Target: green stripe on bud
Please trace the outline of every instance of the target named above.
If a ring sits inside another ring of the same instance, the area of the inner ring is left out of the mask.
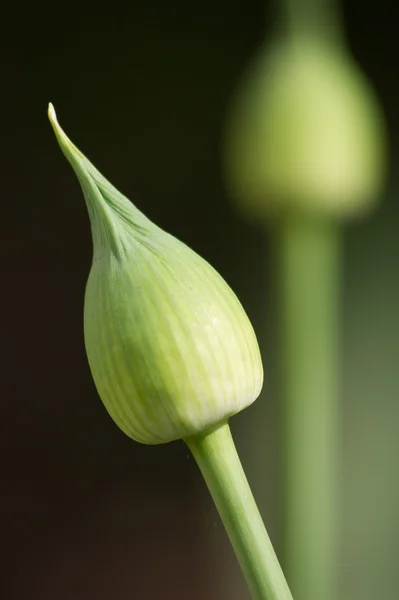
[[[155,225],[109,183],[70,141],[58,124],[54,110],[50,104],[49,117],[62,151],[72,166],[81,184],[90,217],[93,237],[93,260],[85,295],[84,322],[85,344],[90,367],[98,392],[107,410],[115,422],[129,437],[146,444],[164,443],[205,431],[248,406],[258,397],[263,383],[263,370],[257,341],[252,327],[238,299],[218,273],[204,260],[184,244]]]

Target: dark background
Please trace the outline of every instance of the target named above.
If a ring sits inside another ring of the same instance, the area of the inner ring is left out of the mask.
[[[144,447],[126,438],[109,419],[95,391],[86,360],[82,332],[83,293],[91,261],[90,229],[83,198],[74,174],[60,152],[45,114],[50,100],[66,133],[106,176],[158,225],[182,239],[219,270],[240,298],[257,331],[265,361],[266,383],[260,400],[231,423],[246,470],[275,546],[280,548],[278,397],[274,391],[274,316],[271,299],[270,239],[234,211],[224,190],[221,169],[221,141],[225,112],[234,86],[273,22],[274,8],[260,1],[219,0],[198,3],[133,1],[128,3],[13,4],[2,8],[1,68],[1,241],[2,367],[0,407],[1,480],[0,517],[2,548],[0,595],[8,599],[79,600],[144,598],[245,599],[249,597],[221,525],[195,465],[182,441],[159,447]],[[399,110],[399,45],[394,4],[346,0],[344,7],[348,38],[353,53],[378,90],[389,125],[391,153],[390,175],[381,209],[366,221],[347,227],[345,236],[343,449],[341,553],[341,600],[397,598],[399,537],[398,425],[399,421],[399,215],[397,165]]]

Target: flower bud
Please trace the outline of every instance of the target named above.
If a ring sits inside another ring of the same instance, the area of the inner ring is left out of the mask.
[[[205,431],[251,404],[259,395],[263,380],[263,370],[257,341],[251,325],[238,299],[218,273],[204,260],[184,244],[155,225],[109,183],[70,141],[58,125],[53,107],[49,105],[49,117],[61,148],[80,181],[90,216],[93,239],[93,260],[85,294],[84,321],[85,344],[89,363],[97,390],[110,416],[129,437],[146,444],[164,443]]]
[[[292,40],[286,39],[261,53],[234,99],[227,128],[226,151],[226,176],[231,196],[247,210],[258,218],[293,208],[320,215],[343,217],[363,212],[375,202],[382,185],[385,173],[385,131],[377,102],[367,81],[343,48],[308,36],[299,36]]]

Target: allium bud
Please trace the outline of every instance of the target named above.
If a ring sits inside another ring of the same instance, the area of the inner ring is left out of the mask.
[[[226,149],[226,177],[231,195],[245,210],[254,214],[257,218],[294,209],[325,216],[344,217],[363,212],[375,202],[384,180],[385,170],[385,129],[377,101],[370,86],[347,52],[342,48],[309,36],[283,40],[264,49],[252,66],[234,99],[227,126]]]
[[[257,341],[252,327],[238,299],[218,273],[204,260],[184,244],[155,225],[107,181],[71,142],[58,125],[53,107],[49,105],[49,117],[61,148],[80,181],[90,216],[93,240],[93,260],[85,295],[84,318],[84,334],[88,360],[97,390],[107,410],[115,422],[129,437],[146,444],[157,444],[194,435],[226,420],[252,403],[260,393],[263,380],[263,370]]]

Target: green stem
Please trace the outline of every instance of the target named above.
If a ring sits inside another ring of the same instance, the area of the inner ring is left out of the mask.
[[[285,521],[286,531],[285,542],[286,570],[297,600],[331,600],[335,597],[336,569],[337,479],[339,452],[338,391],[339,379],[339,348],[340,260],[341,240],[337,223],[305,216],[299,217],[288,216],[279,226],[278,233],[282,346],[281,350],[284,399],[285,486],[284,495],[286,502]]]
[[[339,0],[283,0],[281,10],[284,24],[287,31],[291,36],[302,35],[307,35],[318,36],[324,40],[327,38],[338,41],[342,36],[341,12],[339,5]]]
[[[228,423],[224,423],[214,430],[185,440],[201,471],[221,517],[254,599],[259,600],[292,600],[291,594],[258,510],[245,475],[233,441]]]

